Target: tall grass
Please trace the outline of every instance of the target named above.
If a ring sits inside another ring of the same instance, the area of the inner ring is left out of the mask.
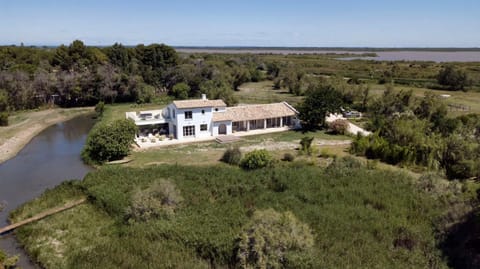
[[[327,169],[295,163],[252,171],[245,171],[236,167],[221,165],[205,167],[166,165],[143,168],[104,167],[92,173],[76,188],[90,197],[90,203],[76,209],[21,228],[19,238],[38,261],[47,268],[181,268],[234,267],[238,265],[236,245],[242,232],[249,223],[255,211],[272,209],[278,212],[291,212],[301,222],[311,228],[314,239],[312,250],[300,257],[288,252],[282,266],[295,268],[426,268],[434,264],[438,268],[447,268],[436,246],[435,235],[432,223],[442,212],[443,206],[431,196],[418,190],[407,175],[396,172],[367,169],[349,161],[336,160],[336,164]],[[184,200],[171,217],[135,222],[126,217],[134,195],[139,190],[146,189],[160,179],[171,182]],[[39,198],[46,201],[55,198],[55,190]],[[43,248],[30,248],[46,237]],[[54,245],[62,245],[60,254]]]

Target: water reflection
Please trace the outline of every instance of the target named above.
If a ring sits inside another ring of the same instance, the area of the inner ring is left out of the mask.
[[[5,226],[7,223],[8,212],[22,204],[38,196],[48,188],[52,188],[67,179],[81,179],[92,169],[82,163],[80,156],[81,150],[85,142],[88,132],[94,123],[90,116],[81,116],[66,122],[49,127],[38,135],[20,151],[18,155],[0,165],[0,201],[6,201],[6,206],[3,212],[0,212],[0,226]],[[0,248],[6,250],[9,254],[19,253],[23,256],[19,265],[23,268],[35,268],[24,255],[11,234],[0,239]]]

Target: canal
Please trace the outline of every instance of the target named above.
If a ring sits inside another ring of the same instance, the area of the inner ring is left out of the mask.
[[[64,181],[70,179],[82,179],[92,168],[82,162],[80,155],[88,133],[95,121],[88,115],[84,115],[65,122],[54,125],[44,130],[34,138],[19,152],[17,156],[5,162],[0,165],[0,201],[6,205],[5,209],[0,214],[0,226],[5,226],[8,222],[8,212],[22,204],[37,197],[47,189],[52,188]],[[20,255],[20,261],[18,266],[25,269],[37,267],[31,261],[15,239],[14,232],[0,237],[0,248],[10,255]]]

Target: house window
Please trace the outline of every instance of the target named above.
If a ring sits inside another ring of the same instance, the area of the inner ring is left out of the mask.
[[[195,126],[184,126],[183,129],[183,136],[195,136]]]
[[[185,119],[192,119],[192,111],[186,111],[184,112],[185,114]]]
[[[207,131],[208,128],[207,124],[201,124],[200,127],[200,131]]]
[[[205,114],[205,110],[204,110],[201,111],[203,116]]]

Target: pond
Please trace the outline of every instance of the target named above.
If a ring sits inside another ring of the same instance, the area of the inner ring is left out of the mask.
[[[70,179],[82,179],[92,168],[84,164],[81,159],[80,154],[89,131],[95,122],[90,115],[76,117],[71,120],[51,126],[43,131],[35,137],[19,152],[17,156],[5,162],[0,165],[0,202],[7,203],[4,211],[0,213],[0,227],[7,225],[8,212],[22,204],[37,197],[47,189],[52,188],[64,181]],[[13,233],[0,237],[0,248],[11,255],[20,255],[20,261],[18,265],[22,268],[36,268],[16,241]]]

